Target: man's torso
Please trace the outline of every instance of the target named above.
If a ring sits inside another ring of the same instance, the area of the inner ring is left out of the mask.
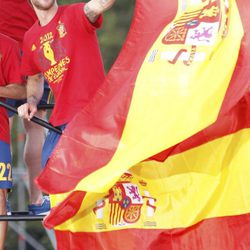
[[[50,120],[52,124],[56,126],[64,124],[70,121],[77,112],[86,105],[104,79],[104,71],[100,52],[95,32],[95,28],[89,23],[83,12],[83,4],[76,4],[67,6],[60,6],[58,12],[49,24],[41,27],[37,21],[25,36],[23,72],[26,75],[33,75],[42,72],[47,80],[54,94],[56,103]]]

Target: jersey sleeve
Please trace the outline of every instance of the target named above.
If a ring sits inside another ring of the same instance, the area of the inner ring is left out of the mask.
[[[13,83],[18,84],[22,84],[24,83],[24,79],[21,74],[21,56],[19,46],[17,42],[13,40],[8,40],[10,41],[8,45],[8,47],[6,47],[5,53],[3,58],[4,76],[6,83],[9,84]]]
[[[97,29],[101,28],[103,21],[103,17],[101,14],[98,18],[95,22],[96,23],[91,23],[87,17],[84,12],[84,7],[85,3],[79,3],[77,4],[73,4],[72,7],[72,13],[77,20],[78,24],[81,23],[83,23],[84,26],[88,32],[93,32]],[[73,19],[73,16],[72,17]]]

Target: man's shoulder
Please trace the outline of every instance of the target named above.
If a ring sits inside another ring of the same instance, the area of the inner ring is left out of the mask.
[[[39,27],[38,23],[40,22],[37,20],[33,23],[33,25],[25,32],[25,36],[26,35],[30,36],[28,35],[34,35],[35,32],[36,34],[36,32]]]
[[[39,28],[38,21],[37,19],[36,22],[24,33],[24,37],[23,41],[27,43],[27,41],[33,41],[36,37],[39,32]]]

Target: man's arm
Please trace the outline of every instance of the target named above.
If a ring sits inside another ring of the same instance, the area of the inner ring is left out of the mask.
[[[26,97],[26,87],[24,85],[12,83],[5,86],[0,86],[0,97],[6,98],[17,99],[25,99]]]
[[[88,18],[90,22],[94,23],[101,14],[110,8],[111,8],[115,1],[116,0],[92,0],[88,2],[84,5],[84,12],[87,17]]]
[[[24,104],[19,107],[18,108],[18,115],[22,118],[30,120],[34,115],[37,111],[37,106],[41,98],[42,98],[43,92],[44,79],[42,75],[43,74],[35,74],[37,75],[30,76],[28,77],[27,82],[27,103]]]

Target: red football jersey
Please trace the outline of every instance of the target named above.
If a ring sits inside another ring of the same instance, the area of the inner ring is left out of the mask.
[[[25,35],[24,40],[22,63],[22,73],[25,75],[33,75],[42,72],[47,80],[54,95],[55,99],[55,105],[49,121],[55,126],[58,126],[69,122],[77,112],[79,112],[90,100],[104,79],[104,70],[100,51],[96,35],[96,28],[100,27],[102,20],[102,16],[97,20],[95,24],[91,24],[83,12],[83,7],[84,3],[80,3],[70,5],[60,6],[54,18],[47,25],[40,27],[38,20]]]
[[[14,40],[4,35],[0,34],[0,86],[5,86],[10,83],[14,83],[21,84],[23,83],[23,78],[22,80],[20,69],[21,69],[20,64],[21,60],[20,55],[20,51],[18,43]],[[9,143],[10,141],[9,127],[8,120],[7,112],[5,108],[0,107],[0,140]],[[6,100],[5,99],[0,97],[1,102],[2,101]]]

